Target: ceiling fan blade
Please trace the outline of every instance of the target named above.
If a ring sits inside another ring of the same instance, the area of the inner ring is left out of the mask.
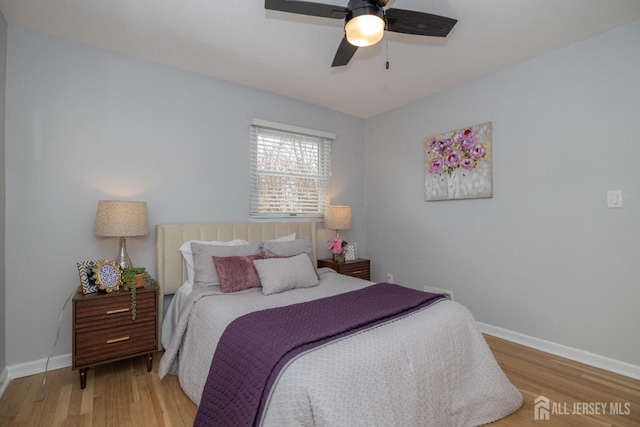
[[[300,14],[314,16],[341,19],[345,19],[349,9],[341,6],[337,6],[321,3],[293,0],[265,0],[265,9]]]
[[[385,15],[387,23],[386,31],[426,36],[446,37],[457,22],[456,19],[420,12],[408,10],[391,8],[385,11]]]
[[[358,47],[350,44],[344,36],[339,46],[333,61],[332,67],[343,66],[347,65],[355,53],[357,51]]]

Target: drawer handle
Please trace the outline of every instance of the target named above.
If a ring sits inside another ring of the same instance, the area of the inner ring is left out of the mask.
[[[124,312],[128,312],[129,310],[129,308],[123,308],[121,309],[117,309],[108,311],[105,313],[109,315],[111,314],[115,314]]]
[[[125,336],[127,337],[123,337],[109,340],[105,343],[110,344],[125,341],[129,340],[130,338],[129,336]]]
[[[352,274],[361,274],[362,272],[362,270],[357,270],[359,271],[353,271]]]

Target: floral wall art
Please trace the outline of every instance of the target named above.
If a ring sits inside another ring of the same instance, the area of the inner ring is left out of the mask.
[[[488,122],[425,138],[424,142],[425,156],[425,201],[431,201],[492,197],[492,168],[491,145],[492,123]]]

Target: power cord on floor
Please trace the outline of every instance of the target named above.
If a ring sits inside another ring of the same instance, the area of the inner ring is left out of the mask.
[[[46,360],[45,369],[43,376],[41,390],[42,394],[41,398],[36,399],[36,401],[44,400],[47,394],[46,389],[46,377],[48,370],[49,361],[55,351],[59,339],[61,326],[62,321],[65,309],[67,305],[77,291],[75,290],[69,296],[65,302],[62,309],[60,313],[55,341],[52,349]]]

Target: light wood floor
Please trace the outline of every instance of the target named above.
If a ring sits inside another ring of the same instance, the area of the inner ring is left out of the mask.
[[[514,426],[551,426],[555,427],[570,426],[588,427],[593,426],[640,426],[640,381],[599,369],[493,337],[484,335],[498,362],[509,379],[523,393],[524,403],[519,411],[497,422],[490,424],[491,427]],[[550,414],[549,421],[535,421],[534,416],[534,399],[542,395],[550,399],[561,411],[571,413],[567,415]],[[576,409],[582,408],[584,403],[604,402],[608,404],[604,414],[583,415],[579,414],[572,414],[576,402]],[[628,408],[630,412],[626,415],[611,414],[611,403],[619,404],[623,411]]]
[[[161,353],[154,356],[153,372],[147,373],[144,357],[89,369],[86,389],[80,390],[78,372],[67,368],[49,372],[46,377],[46,393],[42,392],[42,374],[13,380],[0,400],[0,426],[155,426],[192,426],[197,407],[182,392],[176,377],[170,376],[161,381],[157,377],[157,368]],[[493,337],[485,336],[499,363],[511,381],[523,393],[524,405],[520,410],[506,418],[491,424],[490,427],[515,426],[640,426],[640,381],[584,365]],[[552,413],[547,422],[534,420],[533,400],[540,395],[546,396],[562,410],[573,411],[574,402],[605,402],[609,404],[605,414],[583,415],[561,415]],[[631,411],[626,415],[610,415],[610,403],[621,403],[621,409]]]

